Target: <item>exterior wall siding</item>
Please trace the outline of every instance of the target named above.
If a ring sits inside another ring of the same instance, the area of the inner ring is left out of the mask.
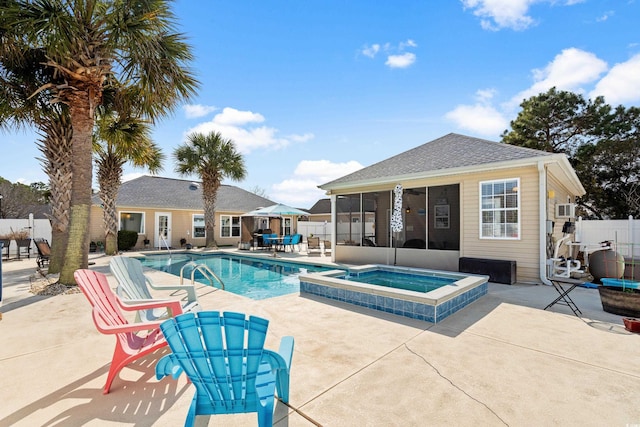
[[[461,185],[462,211],[463,222],[461,256],[470,257],[509,260],[516,260],[517,276],[517,282],[539,282],[539,211],[538,206],[539,194],[538,190],[539,186],[538,172],[535,166],[526,168],[508,169],[496,171],[490,174],[486,173],[471,174],[466,176]],[[520,238],[512,240],[504,239],[480,239],[480,182],[493,180],[519,178],[520,182],[519,192],[520,196]]]

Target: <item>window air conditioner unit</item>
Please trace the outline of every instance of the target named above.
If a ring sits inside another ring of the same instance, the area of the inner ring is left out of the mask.
[[[575,211],[576,205],[572,203],[568,203],[570,204],[557,204],[556,207],[556,215],[555,213],[556,218],[574,218],[575,216]]]

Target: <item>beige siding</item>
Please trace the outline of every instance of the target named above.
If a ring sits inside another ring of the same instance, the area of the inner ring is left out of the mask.
[[[522,167],[457,175],[407,181],[402,182],[403,187],[407,188],[423,186],[427,187],[454,184],[460,184],[461,214],[460,257],[470,257],[509,260],[515,260],[517,267],[517,281],[521,283],[540,283],[539,248],[539,178],[537,166],[533,165],[528,167]],[[480,239],[480,191],[479,186],[481,181],[487,181],[512,178],[520,178],[520,193],[521,237],[516,240],[492,239]],[[422,265],[428,268],[435,268],[439,265],[446,265],[450,263],[440,259],[435,263],[434,250],[423,251],[424,260]],[[342,194],[377,191],[390,191],[394,187],[388,186],[370,186],[349,191],[341,191]],[[356,254],[349,252],[348,260],[354,263]],[[335,255],[338,261],[346,261],[339,258],[340,250]]]

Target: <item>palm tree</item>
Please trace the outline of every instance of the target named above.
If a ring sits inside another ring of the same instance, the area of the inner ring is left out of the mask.
[[[242,155],[236,151],[235,143],[229,139],[224,139],[220,133],[213,132],[206,135],[199,133],[190,134],[185,144],[174,150],[174,157],[177,163],[175,171],[181,175],[198,174],[202,182],[206,241],[206,247],[215,247],[215,206],[217,194],[223,178],[229,178],[236,181],[244,179],[246,175],[246,171]]]
[[[87,268],[89,247],[89,216],[91,204],[92,162],[92,136],[95,120],[95,109],[103,103],[103,89],[118,82],[134,87],[137,95],[136,102],[150,119],[154,120],[174,109],[178,102],[193,94],[198,83],[185,65],[192,59],[189,46],[174,28],[175,17],[167,0],[132,1],[128,0],[40,0],[36,2],[25,0],[5,0],[0,15],[0,34],[4,42],[20,51],[24,47],[42,50],[46,58],[45,65],[65,82],[43,85],[39,90],[55,88],[55,95],[50,102],[62,102],[68,106],[72,128],[72,173],[69,236],[59,281],[64,284],[75,284],[73,273],[77,268]]]
[[[52,71],[42,64],[46,61],[43,50],[35,49],[16,50],[14,45],[5,42],[3,37],[0,50],[0,127],[18,129],[31,124],[35,125],[40,135],[40,140],[36,143],[45,157],[40,160],[49,179],[52,230],[51,255],[48,273],[59,273],[62,264],[68,233],[70,200],[71,196],[71,139],[72,131],[68,110],[63,103],[52,104],[48,101],[56,94],[52,89],[37,91],[42,87],[54,82],[63,83]]]
[[[97,176],[100,189],[99,195],[104,207],[103,216],[105,231],[105,253],[110,256],[118,253],[117,241],[118,221],[116,206],[116,198],[120,187],[124,164],[130,162],[137,167],[147,167],[151,173],[156,173],[160,170],[164,156],[161,151],[151,139],[149,125],[136,117],[122,117],[112,112],[100,115],[97,121],[97,129],[94,141],[94,151],[96,159]]]

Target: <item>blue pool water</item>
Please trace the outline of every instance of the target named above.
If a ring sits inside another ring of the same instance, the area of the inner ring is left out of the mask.
[[[150,255],[140,259],[144,266],[169,273],[179,277],[181,268],[186,264],[192,261],[205,265],[209,268],[222,280],[226,291],[241,295],[252,299],[259,300],[299,292],[299,275],[337,269],[333,267],[254,258],[223,254],[204,254],[174,254]],[[184,268],[184,283],[191,283],[191,268]],[[200,272],[196,272],[194,277],[196,281],[209,285],[209,280],[205,279]],[[216,287],[220,285],[213,283]]]
[[[382,286],[397,289],[402,289],[425,293],[453,283],[460,278],[432,275],[418,275],[393,271],[375,270],[370,272],[365,272],[354,274],[352,273],[345,277],[346,280]]]

